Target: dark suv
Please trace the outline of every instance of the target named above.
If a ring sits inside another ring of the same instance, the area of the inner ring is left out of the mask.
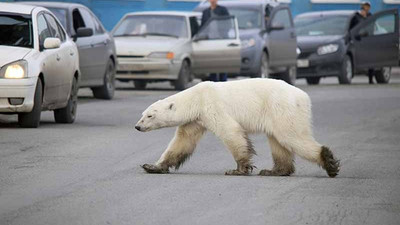
[[[298,67],[297,76],[300,78],[306,78],[309,84],[318,84],[321,77],[337,76],[340,84],[350,84],[354,75],[361,74],[373,73],[378,83],[388,83],[391,76],[391,67],[399,65],[399,34],[398,13],[397,9],[378,12],[369,17],[364,21],[351,28],[350,26],[355,15],[356,11],[326,11],[306,13],[297,16],[295,20],[298,38],[298,45],[300,52],[298,60]]]
[[[297,46],[294,25],[290,9],[287,5],[270,0],[254,0],[250,1],[220,0],[218,4],[226,7],[231,15],[233,15],[237,18],[239,25],[241,43],[242,47],[241,52],[241,70],[240,75],[254,77],[269,77],[282,79],[291,84],[294,84],[296,79],[296,60],[297,56],[296,51]],[[195,8],[195,11],[201,12],[205,9],[210,6],[208,1],[204,1]]]

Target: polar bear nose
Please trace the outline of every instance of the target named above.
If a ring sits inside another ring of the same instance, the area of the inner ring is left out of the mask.
[[[139,132],[141,129],[141,127],[137,125],[136,124],[135,129],[137,129]]]

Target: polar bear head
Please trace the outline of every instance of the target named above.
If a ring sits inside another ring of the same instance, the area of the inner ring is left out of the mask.
[[[166,127],[171,127],[180,125],[181,122],[177,113],[177,109],[176,104],[172,101],[164,99],[165,100],[160,100],[154,103],[147,108],[142,114],[142,116],[135,126],[138,131],[145,132]]]

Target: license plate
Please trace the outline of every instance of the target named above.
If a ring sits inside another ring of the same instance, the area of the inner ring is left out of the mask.
[[[309,60],[297,60],[297,66],[298,68],[302,68],[309,67]]]

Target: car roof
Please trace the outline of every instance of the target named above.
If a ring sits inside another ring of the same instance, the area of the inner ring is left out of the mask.
[[[196,17],[201,15],[201,14],[197,12],[185,11],[145,11],[143,12],[137,12],[127,13],[126,16],[135,15],[161,15],[178,16],[186,16],[184,17],[196,16]]]
[[[50,2],[40,1],[36,2],[30,1],[23,1],[25,2],[20,2],[21,4],[32,5],[47,7],[54,8],[58,8],[69,9],[73,8],[82,7],[87,8],[87,7],[81,4],[75,3],[57,2]]]
[[[351,16],[355,14],[357,12],[354,10],[330,10],[328,11],[321,11],[311,12],[300,14],[296,17],[298,18],[305,17],[310,17],[327,16]]]
[[[219,5],[226,6],[258,6],[264,4],[264,5],[269,4],[274,7],[280,4],[277,0],[250,0],[252,1],[246,0],[219,0],[218,3]],[[209,4],[208,0],[204,0],[197,6],[203,8],[209,6]]]
[[[33,6],[20,4],[16,3],[0,3],[0,12],[6,12],[22,14],[31,14],[32,12],[37,6]]]

